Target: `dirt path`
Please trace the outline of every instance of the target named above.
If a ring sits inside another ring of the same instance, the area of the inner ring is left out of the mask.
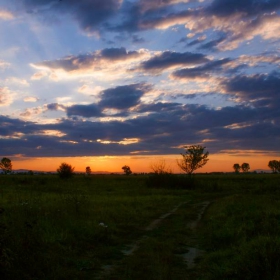
[[[184,254],[183,253],[183,257],[186,263],[187,263],[188,269],[194,268],[195,264],[195,259],[203,255],[204,251],[197,248],[197,245],[199,244],[195,244],[194,247],[187,247],[188,252]],[[210,204],[212,202],[208,201],[206,201],[195,205],[198,206],[197,219],[193,221],[191,221],[188,225],[190,229],[194,232],[202,218],[203,215],[205,211]],[[195,237],[191,240],[195,241]]]
[[[210,204],[210,201],[206,201],[201,203],[195,204],[190,204],[189,200],[178,205],[170,211],[162,215],[157,219],[153,220],[145,230],[147,233],[157,228],[165,219],[173,214],[181,207],[186,204],[191,206],[195,206],[197,209],[197,215],[196,219],[189,222],[188,227],[194,232],[199,223],[205,211]],[[182,255],[189,269],[193,268],[195,265],[195,259],[203,254],[203,251],[198,249],[194,244],[194,247],[187,247],[187,253]],[[149,237],[145,234],[134,243],[126,245],[126,249],[122,250],[124,257],[128,257],[136,252],[143,242],[145,242]],[[104,265],[100,274],[96,279],[106,279],[106,275],[107,276],[121,264],[122,260],[120,260],[111,265]],[[192,243],[196,239],[192,238]]]

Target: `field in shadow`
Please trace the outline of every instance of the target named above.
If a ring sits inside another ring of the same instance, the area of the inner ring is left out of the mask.
[[[279,279],[280,240],[278,236],[280,228],[280,176],[275,174],[242,174],[238,175],[196,175],[191,184],[186,177],[176,178],[174,182],[169,178],[169,186],[151,185],[151,179],[146,176],[116,176],[108,175],[76,176],[69,180],[62,180],[53,175],[21,175],[0,176],[0,272],[4,279],[219,279]],[[137,244],[137,250],[127,255],[129,245]],[[190,266],[188,260],[195,250],[197,257]],[[209,202],[202,212],[204,202]]]

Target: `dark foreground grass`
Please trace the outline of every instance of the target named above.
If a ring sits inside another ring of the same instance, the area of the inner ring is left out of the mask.
[[[189,196],[188,191],[146,188],[145,177],[106,176],[76,177],[70,180],[61,180],[54,176],[15,176],[0,176],[1,195],[0,234],[0,265],[1,279],[91,279],[98,274],[102,265],[109,264],[117,259],[122,258],[121,248],[141,236],[145,227],[154,219],[171,209]]]
[[[70,180],[61,180],[54,175],[44,176],[0,176],[0,275],[2,279],[99,279],[102,266],[118,263],[118,267],[103,279],[143,279],[147,280],[184,279],[280,279],[280,176],[272,174],[251,174],[247,175],[203,175],[195,176],[195,182],[189,190],[181,187],[182,178],[176,180],[173,187],[171,176],[169,179],[170,189],[165,183],[163,189],[158,185],[152,186],[145,176],[93,176],[89,177],[77,176]],[[197,246],[206,252],[194,269],[188,270],[183,258],[188,247]],[[191,230],[187,224],[196,217],[196,204],[205,200],[212,201],[197,229]],[[172,209],[180,203],[187,200],[191,202],[179,208],[177,212],[165,219],[159,227],[147,233],[145,229],[153,220]],[[140,248],[131,256],[124,257],[122,250],[143,236],[147,237],[141,244]]]
[[[214,192],[226,193],[226,196],[218,196],[214,203],[210,206],[204,217],[203,221],[198,231],[201,245],[207,252],[199,263],[194,274],[196,279],[244,279],[248,280],[259,279],[275,280],[280,279],[280,181],[279,175],[268,174],[266,175],[252,175],[232,177],[227,190],[224,184],[227,180],[218,180],[213,191]]]

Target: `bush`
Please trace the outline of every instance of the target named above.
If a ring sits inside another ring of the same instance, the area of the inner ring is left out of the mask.
[[[74,167],[73,167],[70,165],[66,163],[62,163],[57,170],[59,177],[63,179],[71,178],[73,176],[74,172]]]

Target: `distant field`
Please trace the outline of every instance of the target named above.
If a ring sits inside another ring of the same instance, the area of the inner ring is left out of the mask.
[[[78,175],[69,180],[62,180],[54,175],[42,175],[38,176],[22,175],[0,176],[0,271],[1,279],[103,279],[198,279],[280,279],[280,183],[280,175],[270,174],[238,175],[195,175],[195,189],[173,188],[170,178],[170,188],[146,185],[147,176],[101,175],[93,175],[89,177]],[[197,247],[205,252],[194,269],[188,270],[183,256],[194,243],[194,239]],[[197,205],[204,201],[211,202],[197,228],[192,230],[188,226],[189,222],[197,216]],[[164,219],[159,226],[149,232],[145,231],[152,221],[169,212],[183,202],[188,202],[178,208],[176,212]],[[145,236],[138,250],[130,256],[125,256],[123,252],[129,244],[133,243]],[[102,277],[104,268],[111,265],[116,267],[108,274]]]

